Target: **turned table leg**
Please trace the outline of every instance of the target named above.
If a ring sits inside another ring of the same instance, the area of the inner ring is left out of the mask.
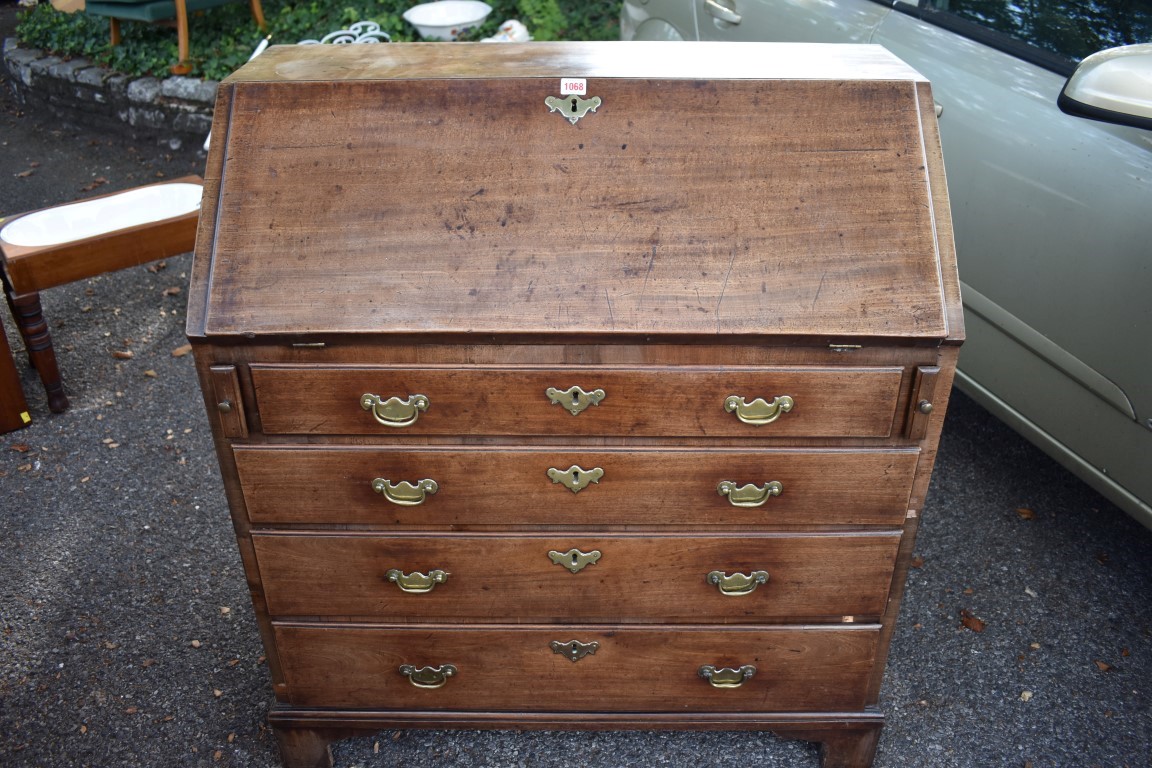
[[[43,315],[39,294],[32,293],[22,296],[9,296],[9,302],[28,351],[30,359],[36,369],[46,391],[49,407],[52,412],[59,413],[67,409],[69,403],[64,391],[60,374],[49,331]]]

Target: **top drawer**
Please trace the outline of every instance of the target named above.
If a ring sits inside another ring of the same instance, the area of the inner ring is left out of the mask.
[[[891,432],[903,371],[900,367],[839,368],[737,367],[719,369],[556,367],[437,367],[253,365],[251,370],[263,431],[270,434],[429,435],[522,435],[792,437],[887,437]]]

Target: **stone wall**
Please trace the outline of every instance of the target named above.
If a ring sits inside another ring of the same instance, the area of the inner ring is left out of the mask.
[[[104,69],[81,57],[66,60],[35,49],[18,47],[16,38],[8,38],[3,44],[3,67],[17,102],[27,109],[49,112],[57,119],[69,125],[126,133],[136,140],[160,141],[176,147],[185,142],[203,142],[210,129],[217,82],[184,77],[152,78],[132,78]]]

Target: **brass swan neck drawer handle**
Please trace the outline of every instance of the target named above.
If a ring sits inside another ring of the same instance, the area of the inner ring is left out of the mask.
[[[408,678],[413,686],[425,689],[435,689],[444,686],[450,678],[459,672],[453,664],[446,664],[439,667],[415,667],[409,664],[404,664],[399,667],[399,673]]]
[[[739,487],[734,481],[724,480],[717,485],[717,491],[719,495],[726,496],[732,506],[744,508],[753,508],[762,506],[771,496],[779,496],[783,489],[782,484],[778,481],[771,481],[760,487],[750,483]]]
[[[598,405],[606,395],[604,389],[597,389],[587,392],[577,385],[565,390],[550,387],[544,392],[552,403],[560,405],[566,409],[574,416],[578,415],[591,405]]]
[[[555,641],[550,642],[550,647],[554,653],[565,657],[574,663],[584,658],[585,656],[595,654],[599,648],[599,643],[595,641],[586,644],[576,640],[565,642]]]
[[[416,422],[421,412],[426,412],[430,405],[428,396],[420,394],[409,395],[406,399],[391,397],[386,400],[375,394],[364,393],[359,401],[363,410],[370,411],[377,422],[385,426],[399,428],[409,426]]]
[[[717,586],[722,595],[737,596],[748,594],[754,591],[759,585],[767,583],[769,575],[766,571],[760,570],[754,571],[749,574],[734,573],[730,575],[718,570],[707,573],[707,581]]]
[[[775,421],[783,414],[792,410],[795,404],[793,398],[787,395],[782,395],[774,398],[770,403],[761,398],[757,398],[750,403],[746,402],[745,398],[735,395],[729,395],[724,402],[725,410],[736,415],[739,421],[750,425],[759,426],[769,424]]]
[[[376,478],[370,483],[373,491],[385,497],[388,501],[401,506],[416,506],[421,504],[425,501],[427,496],[437,493],[438,485],[434,479],[423,479],[414,484],[406,481],[393,482],[385,478]]]
[[[599,483],[605,472],[600,466],[590,470],[586,470],[576,465],[564,470],[549,467],[547,474],[554,484],[562,484],[574,493],[579,492],[593,483]]]
[[[564,567],[573,573],[577,573],[588,565],[596,563],[601,557],[601,552],[596,550],[586,553],[574,548],[564,552],[553,550],[548,552],[549,559],[555,564]]]
[[[398,569],[390,569],[385,574],[388,581],[396,584],[402,592],[420,594],[432,591],[437,584],[444,583],[450,574],[440,569],[431,570],[427,575],[417,572],[406,574]]]
[[[755,675],[757,668],[753,665],[744,665],[737,668],[717,668],[712,665],[704,665],[699,668],[698,672],[699,676],[705,679],[715,688],[731,689],[740,687],[743,683]]]

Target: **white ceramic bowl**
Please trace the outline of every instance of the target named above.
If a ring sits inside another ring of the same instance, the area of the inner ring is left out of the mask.
[[[422,38],[428,40],[454,41],[461,35],[474,29],[483,23],[492,9],[486,3],[473,0],[439,0],[414,6],[403,14],[403,18],[417,28]]]

